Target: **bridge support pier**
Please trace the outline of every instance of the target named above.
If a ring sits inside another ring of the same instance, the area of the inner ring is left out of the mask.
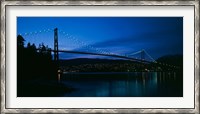
[[[56,27],[54,30],[54,61],[56,65],[56,69],[58,82],[60,82],[62,72],[61,71],[59,68],[59,55],[58,50],[59,52],[58,47],[58,30]]]
[[[54,30],[54,58],[55,62],[58,62],[59,58],[58,49],[58,29],[56,27]]]

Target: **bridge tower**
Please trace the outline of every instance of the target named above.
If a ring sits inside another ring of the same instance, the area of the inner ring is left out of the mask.
[[[141,60],[144,60],[145,58],[145,51],[143,49],[141,52]]]
[[[54,30],[54,60],[57,61],[59,60],[58,47],[58,29],[56,27]]]

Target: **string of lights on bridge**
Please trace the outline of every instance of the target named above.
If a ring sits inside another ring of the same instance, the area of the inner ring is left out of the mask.
[[[66,37],[66,38],[71,40],[75,42],[76,43],[78,44],[76,45],[82,47],[80,48],[86,47],[88,49],[92,49],[97,52],[100,53],[105,54],[109,54],[116,55],[118,54],[110,52],[108,50],[97,48],[92,46],[92,45],[84,43],[86,42],[81,41],[72,35],[69,34],[64,31],[60,30],[59,29],[59,33],[60,33]],[[40,33],[42,34],[43,33],[53,32],[54,30],[54,28],[50,28],[52,29],[37,30],[39,31],[28,32],[19,34],[19,35],[26,36],[24,37],[32,35],[36,35]]]
[[[101,50],[101,49],[94,48],[94,47],[83,42],[79,40],[73,36],[68,34],[65,32],[61,30],[58,32],[63,34],[68,38],[73,40],[77,43],[79,43],[85,46],[86,47],[88,47],[98,51],[104,54],[112,54],[107,52]],[[55,29],[45,29],[43,30],[35,31],[33,32],[21,33],[18,35],[26,36],[35,35],[39,33],[42,33],[51,32]]]
[[[80,40],[74,36],[72,35],[67,34],[65,31],[60,30],[60,33],[64,35],[65,37],[70,39],[76,42],[77,43],[79,43],[77,44],[82,46],[82,48],[85,47],[89,49],[91,49],[100,53],[105,54],[110,54],[115,55],[115,53],[112,53],[107,50],[103,49],[105,50],[98,48],[97,48],[93,46],[90,44],[88,44]]]
[[[24,36],[30,35],[33,35],[41,33],[51,32],[55,29],[51,28],[53,29],[46,29],[35,31],[23,33],[18,34]]]
[[[119,55],[119,54],[111,52],[107,50],[98,48],[93,46],[90,44],[88,44],[80,40],[74,36],[62,30],[59,30],[59,34],[64,36],[65,38],[70,40],[74,42],[75,44],[76,42],[78,47],[79,45],[79,48],[87,48],[87,51],[90,51],[92,48],[92,50],[98,52],[96,53],[106,54],[115,55]],[[129,54],[122,54],[119,56],[133,57],[133,58],[138,59],[140,58],[134,57],[132,56],[139,54],[141,54],[142,52],[146,52],[145,53],[152,61],[153,62],[158,64],[167,66],[171,67],[178,68],[177,66],[167,64],[158,62],[151,57],[150,54],[147,53],[146,50],[142,49],[143,50],[140,50],[136,52]],[[54,31],[54,28],[47,28],[49,29],[46,29],[35,31],[28,32],[24,33],[20,33],[19,35],[23,36],[25,38],[29,36],[39,35],[40,34],[52,32]]]

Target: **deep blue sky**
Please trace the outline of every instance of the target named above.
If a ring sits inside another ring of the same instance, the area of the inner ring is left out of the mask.
[[[162,56],[172,54],[183,54],[183,17],[17,17],[17,34],[21,34],[25,38],[26,42],[25,43],[29,42],[34,43],[38,46],[39,43],[43,43],[53,49],[53,29],[57,27],[59,31],[58,35],[59,37],[59,49],[71,50],[75,50],[95,52],[109,52],[119,54],[128,54],[144,49],[155,59]],[[69,57],[66,55],[61,53],[61,57]]]

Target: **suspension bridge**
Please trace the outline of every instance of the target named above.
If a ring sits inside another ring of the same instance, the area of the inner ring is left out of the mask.
[[[26,36],[30,36],[35,35],[36,37],[40,34],[49,33],[54,33],[54,38],[53,47],[54,49],[49,50],[52,52],[53,52],[54,57],[54,61],[59,61],[59,53],[65,53],[78,54],[91,55],[102,56],[118,58],[134,61],[140,62],[143,63],[154,63],[164,65],[171,67],[175,67],[176,66],[160,63],[156,62],[156,60],[152,58],[148,52],[144,49],[142,49],[136,52],[127,54],[119,54],[111,52],[105,49],[103,49],[97,48],[90,44],[88,44],[71,35],[66,32],[61,30],[59,32],[57,28],[52,28],[54,29],[49,29],[41,30],[33,32],[23,33],[18,35]],[[59,43],[58,32],[63,37],[70,40],[75,42],[79,47],[80,48],[87,48],[87,51],[72,50],[66,49],[59,49]]]

